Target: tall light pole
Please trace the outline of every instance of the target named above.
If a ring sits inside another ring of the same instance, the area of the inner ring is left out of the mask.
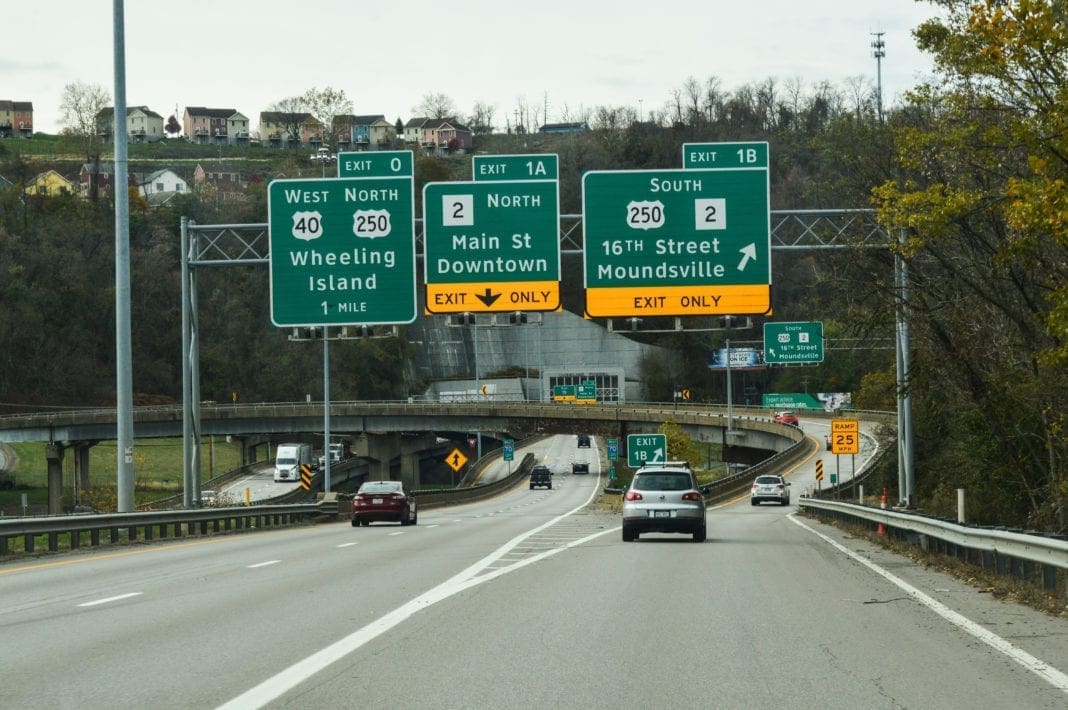
[[[883,103],[881,79],[881,61],[885,54],[885,44],[882,39],[884,32],[870,33],[876,38],[871,44],[873,50],[873,55],[877,61],[877,113],[880,124],[883,123]]]
[[[639,124],[644,122],[643,99],[639,99]]]
[[[131,304],[127,127],[125,56],[124,0],[113,0],[115,106],[113,115],[114,147],[115,241],[116,375],[117,513],[132,512],[135,508],[134,448],[133,423]]]
[[[322,177],[325,178],[326,165],[337,160],[337,155],[329,152],[324,149],[320,149],[320,151],[310,156],[311,161],[319,162],[322,166]]]

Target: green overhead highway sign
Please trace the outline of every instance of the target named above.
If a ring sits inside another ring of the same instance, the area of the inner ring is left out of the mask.
[[[632,434],[627,436],[627,448],[628,466],[635,468],[648,463],[663,463],[667,461],[667,449],[666,434]]]
[[[560,307],[559,201],[557,180],[446,182],[425,184],[423,192],[424,233],[425,309],[432,315],[475,312],[557,311]]]
[[[340,178],[272,181],[268,189],[271,319],[275,326],[403,324],[416,320],[416,300],[413,179],[409,177]]]
[[[390,176],[405,177],[414,177],[413,160],[413,153],[409,150],[401,151],[375,151],[343,152],[338,154],[338,177],[386,177]]]
[[[764,322],[764,360],[766,364],[801,364],[822,362],[824,358],[823,322]]]
[[[521,154],[517,155],[477,155],[472,157],[472,173],[474,181],[542,180],[557,180],[559,176],[559,162],[557,154]]]
[[[770,311],[770,222],[768,172],[766,167],[701,170],[588,171],[583,178],[583,209],[585,233],[584,266],[587,315],[594,317],[687,316],[762,314]]]

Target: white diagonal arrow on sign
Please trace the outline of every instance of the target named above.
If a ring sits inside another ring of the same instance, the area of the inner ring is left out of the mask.
[[[739,250],[743,255],[743,256],[738,266],[738,270],[744,270],[749,260],[756,260],[756,248],[754,243],[751,243]]]

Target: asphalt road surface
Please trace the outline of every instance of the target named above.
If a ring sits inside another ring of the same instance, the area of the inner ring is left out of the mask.
[[[0,706],[16,708],[310,708],[343,707],[420,708],[1065,708],[1068,700],[1068,622],[1002,600],[797,514],[796,505],[751,507],[746,498],[708,512],[709,541],[700,545],[681,535],[645,535],[636,543],[622,543],[617,515],[589,508],[604,482],[594,456],[589,477],[568,474],[569,441],[546,447],[542,461],[557,470],[553,490],[518,488],[489,501],[448,509],[420,511],[418,526],[383,524],[354,529],[346,521],[303,528],[163,542],[114,551],[84,551],[0,565]],[[803,481],[803,464],[789,475]]]

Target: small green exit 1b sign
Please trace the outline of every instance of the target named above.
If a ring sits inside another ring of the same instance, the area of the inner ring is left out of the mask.
[[[651,463],[666,463],[667,457],[666,434],[632,434],[627,436],[627,446],[628,466],[635,468]]]

